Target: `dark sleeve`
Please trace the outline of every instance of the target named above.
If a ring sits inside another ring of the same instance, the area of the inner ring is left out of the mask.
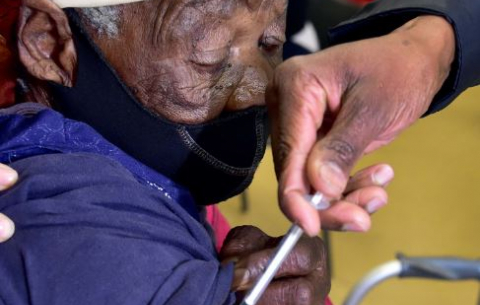
[[[0,304],[72,305],[77,304],[167,304],[171,305],[200,304],[210,305],[231,304],[235,301],[229,290],[232,279],[232,266],[222,267],[219,263],[209,236],[205,229],[175,203],[157,191],[141,185],[120,165],[106,158],[89,154],[53,154],[29,158],[10,164],[19,172],[20,180],[13,188],[0,196],[0,211],[13,219],[17,228],[15,236],[9,241],[0,245]]]
[[[294,1],[289,1],[288,5],[287,14],[287,29],[286,31],[287,39],[293,35],[301,30],[304,26],[305,21],[307,17],[307,13],[308,1],[306,0],[296,0]]]
[[[333,29],[330,33],[331,44],[337,44],[367,38],[388,34],[408,21],[418,16],[427,14],[443,16],[453,25],[456,35],[456,57],[450,75],[426,114],[438,111],[445,107],[467,88],[480,84],[480,41],[478,34],[480,27],[480,1],[476,0],[379,0],[367,6],[354,18]]]

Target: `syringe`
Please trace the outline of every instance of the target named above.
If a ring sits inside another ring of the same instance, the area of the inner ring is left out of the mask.
[[[256,281],[253,287],[247,293],[241,305],[255,305],[263,294],[284,261],[293,249],[300,238],[303,234],[303,230],[296,224],[293,224],[278,246],[273,256],[270,260],[264,272]],[[330,207],[330,203],[324,199],[324,195],[318,192],[315,195],[311,196],[309,201],[314,208],[318,210],[324,210]]]

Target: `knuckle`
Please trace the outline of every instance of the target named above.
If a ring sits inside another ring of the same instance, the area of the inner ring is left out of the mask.
[[[257,227],[250,225],[243,225],[232,229],[235,230],[237,235],[242,236],[247,236],[247,238],[263,236],[265,235],[265,233]]]
[[[285,134],[281,134],[275,146],[276,162],[278,164],[282,165],[281,171],[285,170],[284,169],[283,167],[287,166],[287,162],[292,151],[292,140],[289,136]]]
[[[314,295],[315,291],[312,284],[305,279],[300,279],[296,284],[293,289],[295,290],[293,295],[295,295],[297,302],[296,304],[301,305],[310,305],[314,304]]]
[[[283,80],[286,78],[295,82],[288,82],[290,83],[309,83],[316,80],[316,78],[314,74],[310,72],[309,67],[312,65],[302,57],[293,57],[282,64],[276,69],[275,74],[275,78],[279,80]]]
[[[321,273],[323,278],[327,278],[329,273],[327,261],[327,257],[328,253],[327,249],[323,240],[317,237],[316,239],[315,237],[315,242],[316,248],[318,252],[316,254],[316,261],[315,270]]]
[[[276,72],[279,75],[283,76],[288,75],[291,73],[297,73],[297,72],[302,70],[301,67],[302,66],[301,62],[300,57],[294,57],[290,59],[289,59],[281,64],[277,69]]]
[[[295,267],[294,272],[298,275],[307,275],[313,271],[323,266],[325,261],[326,255],[326,250],[324,245],[321,239],[317,237],[313,238],[309,237],[302,237],[299,244],[295,249],[290,258],[290,266]]]
[[[317,237],[316,237],[312,239],[312,241],[316,250],[315,255],[316,253],[315,257],[317,258],[317,260],[321,262],[325,260],[327,255],[327,250],[325,244],[321,238]]]
[[[334,162],[344,169],[349,168],[352,164],[358,155],[358,149],[354,145],[347,141],[339,138],[335,138],[326,143],[326,148],[334,153],[333,156]]]
[[[237,255],[243,255],[250,251],[255,246],[264,244],[269,237],[262,231],[256,227],[252,226],[239,226],[231,229],[226,238],[220,254],[221,257],[225,257]]]
[[[286,265],[289,265],[293,268],[292,273],[298,276],[305,275],[311,272],[314,268],[314,264],[312,258],[313,256],[310,250],[309,252],[305,247],[300,247],[291,255],[289,257],[288,261]]]

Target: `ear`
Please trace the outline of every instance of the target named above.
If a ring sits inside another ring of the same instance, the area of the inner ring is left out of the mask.
[[[24,0],[23,5],[20,10],[18,40],[18,47],[20,60],[28,72],[37,79],[52,81],[65,86],[72,86],[77,64],[77,57],[67,16],[59,7],[50,0]]]

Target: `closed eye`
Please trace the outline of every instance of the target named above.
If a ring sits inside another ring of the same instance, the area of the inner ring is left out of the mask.
[[[260,39],[258,44],[259,48],[261,48],[263,52],[270,56],[274,56],[278,54],[282,49],[285,42],[285,41],[276,37],[272,36],[265,36]]]
[[[228,48],[224,48],[209,50],[195,50],[189,59],[195,66],[199,70],[203,72],[214,73],[221,71],[224,67],[227,61],[228,57]]]

